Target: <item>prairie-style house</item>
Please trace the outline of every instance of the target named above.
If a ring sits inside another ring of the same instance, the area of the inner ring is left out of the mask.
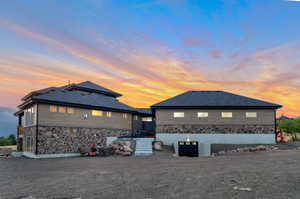
[[[73,84],[60,87],[52,87],[32,92],[27,95],[22,99],[23,103],[19,106],[20,110],[15,114],[19,117],[18,136],[18,148],[28,156],[37,155],[54,154],[61,154],[61,156],[71,156],[76,153],[81,149],[88,147],[89,144],[96,144],[102,146],[106,145],[106,138],[111,137],[132,136],[137,132],[143,129],[145,123],[151,126],[152,116],[151,112],[144,109],[136,109],[118,101],[118,97],[122,95],[88,81],[77,84]]]
[[[187,139],[188,137],[201,143],[230,144],[270,144],[275,142],[276,120],[276,110],[282,106],[275,104],[222,91],[189,91],[156,104],[147,109],[133,108],[117,100],[123,95],[88,81],[77,84],[72,84],[60,87],[52,87],[32,92],[25,96],[19,110],[15,115],[19,117],[18,136],[18,149],[25,155],[31,157],[39,156],[44,157],[62,157],[78,155],[80,149],[84,149],[90,144],[105,146],[109,137],[131,137],[152,135],[155,140],[160,140],[165,144],[172,145],[181,140]]]
[[[270,144],[275,142],[276,124],[276,109],[281,108],[281,105],[271,103],[222,91],[189,91],[156,104],[151,107],[155,113],[156,125],[156,139],[162,141],[167,144],[172,144],[189,137],[200,142],[205,142],[219,144]]]

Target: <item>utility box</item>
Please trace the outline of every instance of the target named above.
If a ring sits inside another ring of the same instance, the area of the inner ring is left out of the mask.
[[[195,157],[199,157],[199,145],[197,141],[178,141],[178,155],[180,156]]]

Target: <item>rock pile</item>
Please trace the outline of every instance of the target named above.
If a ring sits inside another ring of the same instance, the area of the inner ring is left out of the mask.
[[[273,146],[268,146],[268,147],[263,145],[259,145],[255,147],[253,147],[237,148],[237,149],[226,151],[220,151],[212,155],[225,155],[227,153],[233,153],[244,152],[248,152],[265,151],[270,151],[277,150],[280,148]]]
[[[114,154],[118,155],[129,156],[133,153],[134,146],[134,142],[132,141],[115,141],[109,146],[114,150]]]
[[[110,156],[115,154],[115,151],[113,147],[112,146],[108,146],[106,147],[101,147],[97,148],[98,154],[99,156],[103,157]]]

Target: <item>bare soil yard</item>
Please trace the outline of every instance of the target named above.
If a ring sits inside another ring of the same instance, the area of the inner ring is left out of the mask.
[[[208,199],[213,198],[232,199],[239,198],[248,199],[252,198],[271,199],[300,198],[300,150],[292,149],[266,152],[240,153],[229,154],[222,156],[203,158],[182,158],[174,157],[168,152],[157,152],[155,156],[147,157],[123,157],[117,156],[111,157],[52,159],[36,160],[21,158],[0,159],[0,199],[21,198],[54,198],[58,199],[77,198],[87,199],[114,198],[133,198],[137,199],[144,198],[203,198]]]

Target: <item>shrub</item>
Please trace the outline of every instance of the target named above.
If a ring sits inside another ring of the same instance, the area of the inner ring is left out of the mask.
[[[0,146],[15,145],[16,145],[16,138],[14,134],[9,135],[8,137],[4,138],[2,138],[4,137],[0,138]]]
[[[300,118],[296,118],[298,119],[290,120],[284,120],[278,121],[278,125],[279,129],[280,129],[287,133],[292,135],[295,139],[296,135],[296,134],[300,133]]]

